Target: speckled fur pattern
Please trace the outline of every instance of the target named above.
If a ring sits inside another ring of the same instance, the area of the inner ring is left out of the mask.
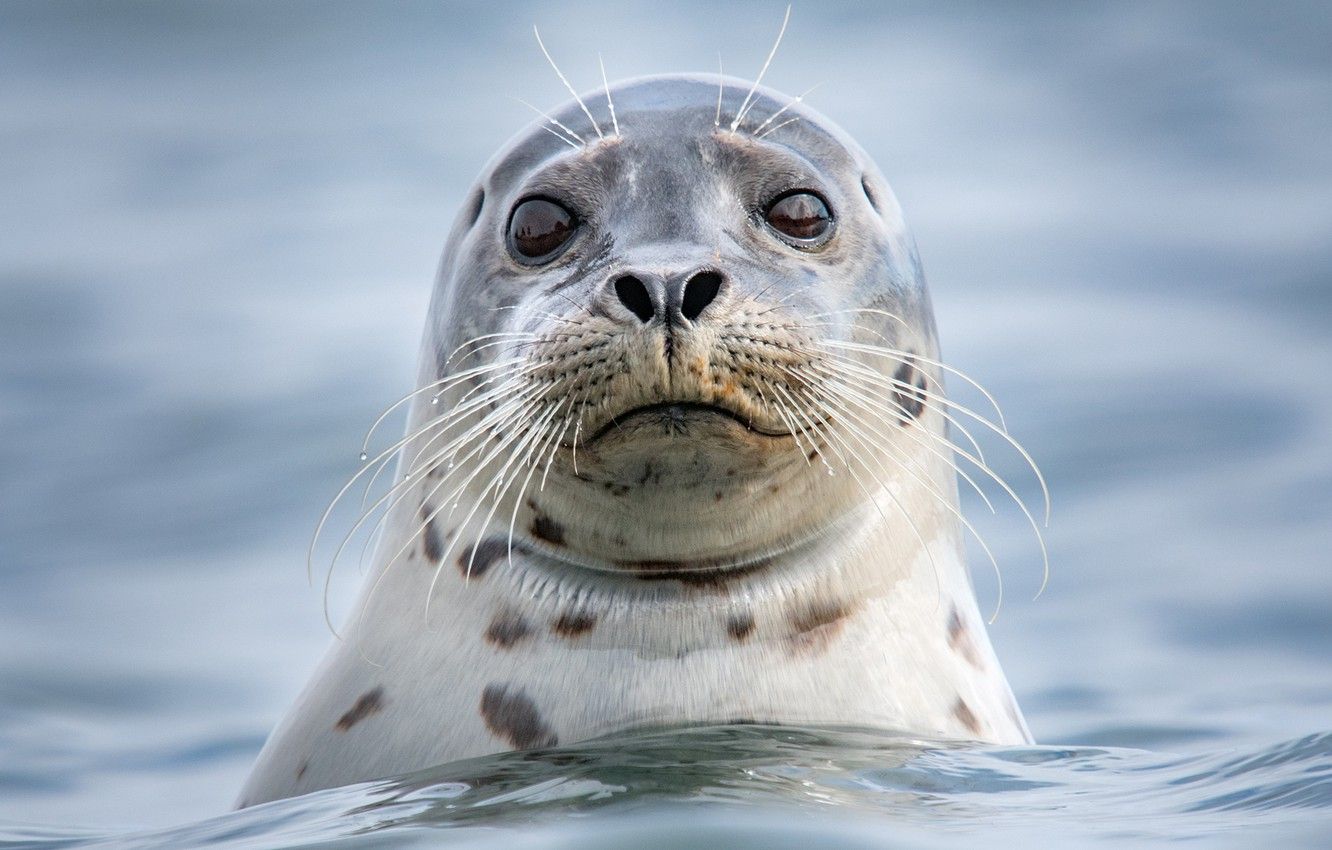
[[[589,141],[575,148],[538,124],[521,133],[486,166],[449,236],[428,317],[418,383],[423,387],[480,364],[520,363],[525,371],[501,394],[457,421],[459,431],[514,408],[471,461],[473,480],[430,453],[431,422],[487,389],[482,377],[447,384],[436,404],[419,395],[408,420],[416,459],[399,466],[402,499],[394,504],[358,609],[297,703],[271,736],[239,799],[246,805],[499,751],[566,744],[642,725],[744,722],[871,725],[923,736],[1015,744],[1031,740],[984,629],[963,557],[951,452],[944,450],[943,382],[934,321],[917,254],[890,189],[866,153],[823,116],[761,87],[742,128],[728,128],[751,85],[717,77],[672,76],[627,81],[612,88],[621,133],[613,135],[603,93],[584,98],[602,125],[603,139],[574,102],[552,114]],[[504,234],[514,205],[530,197],[556,198],[582,222],[565,253],[543,266],[519,263],[506,248]],[[837,230],[820,250],[801,250],[778,239],[761,221],[765,203],[789,189],[816,189],[834,212]],[[679,319],[679,281],[702,271],[721,276],[718,294],[694,320]],[[506,487],[507,442],[544,422],[550,435],[513,468],[537,472]],[[841,405],[835,387],[872,373],[887,382],[877,409]],[[614,280],[629,273],[644,281],[657,313],[650,322],[634,315],[615,297]],[[759,139],[750,131],[783,107],[794,121]],[[834,346],[837,341],[878,345],[903,353],[892,360]],[[636,409],[668,403],[669,411],[634,415]]]

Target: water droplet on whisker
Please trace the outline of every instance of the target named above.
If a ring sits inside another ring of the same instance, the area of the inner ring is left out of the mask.
[[[364,463],[368,458],[368,454],[364,451],[359,454],[359,460]]]

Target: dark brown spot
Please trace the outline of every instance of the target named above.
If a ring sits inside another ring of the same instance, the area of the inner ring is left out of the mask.
[[[484,575],[491,567],[502,559],[507,559],[509,550],[508,543],[505,539],[498,537],[490,537],[468,548],[461,553],[457,561],[458,568],[465,577],[478,578]]]
[[[438,563],[443,556],[444,543],[443,539],[439,533],[433,515],[435,510],[427,503],[422,505],[420,511],[421,519],[424,524],[423,533],[423,550],[428,560],[434,564]]]
[[[296,781],[300,781],[308,771],[309,763],[308,761],[303,761],[297,769],[295,775]]]
[[[980,735],[981,731],[981,726],[978,719],[970,708],[963,699],[959,696],[953,706],[952,711],[954,716],[974,735]]]
[[[585,611],[569,611],[561,615],[552,625],[552,630],[561,637],[572,638],[585,633],[593,629],[597,622],[597,616]]]
[[[792,633],[791,638],[793,649],[798,652],[823,651],[844,627],[846,619],[853,611],[844,604],[828,602],[816,602],[801,609],[791,616]]]
[[[812,461],[819,456],[819,449],[814,449],[807,454],[807,460]]]
[[[953,605],[947,627],[948,640],[949,646],[975,668],[984,669],[984,664],[971,632],[967,625],[962,619],[955,604]]]
[[[904,426],[919,417],[925,406],[926,397],[924,392],[927,385],[925,376],[912,363],[904,362],[897,369],[893,378],[895,385],[893,396],[894,401],[900,412],[899,423]]]
[[[722,501],[723,497],[723,491],[715,491],[714,496],[714,500],[718,502]]]
[[[531,532],[534,537],[555,545],[562,545],[564,541],[564,530],[561,525],[543,514],[538,513],[534,516],[531,527]]]
[[[335,725],[335,729],[342,732],[346,732],[359,722],[372,715],[382,711],[384,704],[383,687],[377,687],[361,695],[351,708],[342,715]]]
[[[520,615],[510,612],[499,612],[491,621],[485,633],[485,639],[502,649],[508,649],[531,634],[531,627]]]
[[[543,721],[534,703],[522,689],[492,684],[484,689],[480,704],[480,713],[488,729],[515,749],[526,749],[555,746],[558,742],[557,736]]]
[[[755,622],[752,614],[745,612],[746,613],[735,614],[728,618],[726,626],[729,634],[737,641],[743,641],[749,637],[755,627]]]

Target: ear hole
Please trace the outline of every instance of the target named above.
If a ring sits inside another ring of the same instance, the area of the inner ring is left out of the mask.
[[[880,212],[880,208],[878,200],[874,192],[871,188],[867,177],[862,175],[861,183],[862,189],[872,207],[876,212]]]
[[[470,211],[468,223],[469,228],[475,225],[478,220],[483,208],[485,198],[485,194],[482,188],[478,187],[469,200],[470,207]]]

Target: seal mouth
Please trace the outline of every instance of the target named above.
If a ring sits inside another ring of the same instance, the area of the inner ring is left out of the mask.
[[[792,436],[789,432],[766,430],[756,426],[751,419],[730,408],[696,401],[665,401],[635,407],[614,415],[585,440],[589,443],[595,442],[609,433],[637,420],[656,418],[669,433],[687,433],[690,419],[718,417],[727,419],[752,433],[775,438]]]

